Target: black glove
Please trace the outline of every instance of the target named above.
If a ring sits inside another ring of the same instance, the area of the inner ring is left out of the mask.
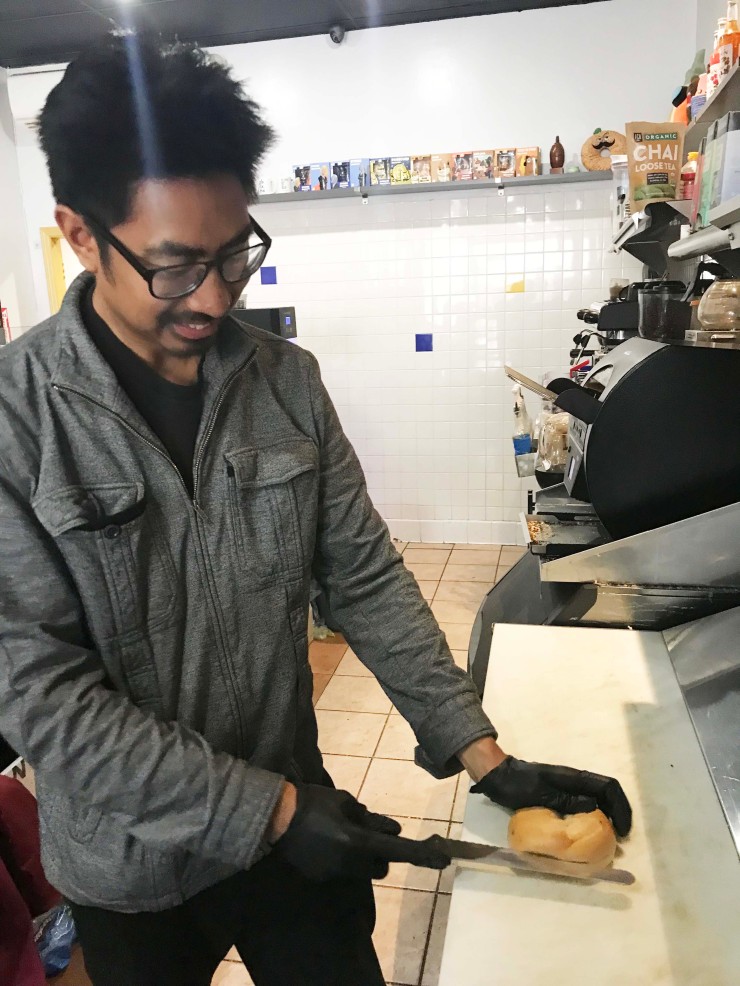
[[[319,785],[299,785],[296,812],[286,832],[274,845],[274,851],[310,879],[320,881],[355,878],[381,879],[387,875],[389,862],[404,862],[440,870],[451,864],[450,856],[421,842],[399,837],[401,826],[394,820],[383,815],[372,813],[348,793]]]
[[[475,793],[483,793],[493,801],[509,809],[516,809],[539,806],[548,808],[562,815],[593,811],[599,808],[611,821],[618,836],[627,836],[632,824],[632,810],[621,785],[613,778],[567,767],[528,762],[508,757],[470,790]]]

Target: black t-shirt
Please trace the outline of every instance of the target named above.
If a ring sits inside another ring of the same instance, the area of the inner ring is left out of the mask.
[[[98,349],[111,367],[121,386],[145,421],[160,440],[178,469],[191,495],[193,491],[193,458],[203,405],[202,382],[191,385],[179,385],[165,379],[152,369],[117,337],[94,309],[92,302],[93,288],[86,293],[82,315],[84,323]]]

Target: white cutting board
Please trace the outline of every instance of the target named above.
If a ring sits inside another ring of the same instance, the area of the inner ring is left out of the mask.
[[[508,871],[493,873],[457,870],[439,986],[740,986],[740,863],[660,634],[617,630],[496,625],[483,706],[499,730],[502,748],[522,758],[582,767],[619,777],[634,808],[634,826],[614,864],[633,871],[638,882],[628,889],[605,884],[588,885]],[[469,795],[462,838],[505,846],[509,814],[481,796]]]

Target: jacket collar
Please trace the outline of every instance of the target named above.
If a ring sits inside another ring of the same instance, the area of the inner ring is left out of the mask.
[[[59,346],[59,359],[52,378],[52,384],[75,390],[125,416],[130,417],[131,404],[110,367],[98,350],[84,325],[81,314],[83,298],[94,280],[93,275],[85,272],[76,277],[66,293],[57,317],[57,327]],[[207,353],[203,366],[203,377],[205,384],[205,402],[218,391],[228,378],[251,358],[259,347],[235,319],[227,317],[220,327],[215,345]]]

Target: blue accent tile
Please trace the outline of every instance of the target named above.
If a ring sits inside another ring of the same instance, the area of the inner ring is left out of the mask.
[[[272,266],[260,268],[261,284],[266,285],[273,285],[277,284],[277,274],[276,267]]]
[[[416,334],[415,338],[416,342],[416,352],[433,352],[433,334]]]

